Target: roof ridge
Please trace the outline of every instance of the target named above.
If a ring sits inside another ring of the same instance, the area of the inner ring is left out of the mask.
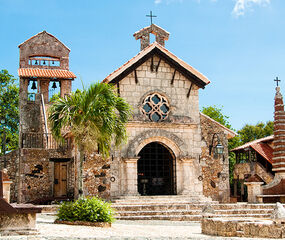
[[[103,81],[103,82],[107,83],[112,81],[114,78],[118,77],[121,73],[127,69],[128,69],[128,67],[127,68],[126,67],[131,61],[133,65],[134,64],[137,62],[133,62],[136,59],[139,60],[141,56],[142,57],[143,57],[155,48],[156,48],[168,57],[172,59],[175,63],[190,73],[195,76],[202,82],[206,85],[210,83],[210,82],[206,76],[201,73],[193,67],[181,59],[179,58],[174,54],[158,43],[154,42],[142,50],[136,55],[121,66],[108,75]],[[121,70],[123,71],[122,72],[116,75],[117,72],[121,71]],[[122,70],[123,68],[126,68],[126,69]],[[132,66],[132,65],[128,66],[130,67]]]
[[[201,112],[200,111],[200,115],[201,115],[209,119],[217,124],[232,134],[232,135],[236,136],[238,134],[236,132],[228,128],[222,124],[213,119],[207,115]]]

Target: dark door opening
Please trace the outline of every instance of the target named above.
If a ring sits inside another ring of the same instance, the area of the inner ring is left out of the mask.
[[[157,142],[153,142],[148,144],[141,150],[139,154],[140,158],[138,161],[138,192],[142,195],[171,195],[176,194],[176,166],[174,154],[167,148],[161,144]]]

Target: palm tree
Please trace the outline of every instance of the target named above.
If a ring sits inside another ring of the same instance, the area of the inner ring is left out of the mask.
[[[125,126],[131,114],[130,105],[122,98],[117,95],[113,86],[103,83],[96,83],[91,85],[88,89],[82,91],[78,90],[70,95],[63,98],[57,99],[49,109],[49,122],[51,132],[56,139],[63,140],[66,133],[70,134],[78,147],[80,155],[79,189],[82,194],[83,181],[82,183],[82,175],[83,161],[85,154],[96,151],[97,145],[102,156],[105,158],[109,156],[109,152],[113,143],[117,147],[127,140],[126,128]]]

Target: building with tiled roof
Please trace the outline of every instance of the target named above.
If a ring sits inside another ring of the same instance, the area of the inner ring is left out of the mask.
[[[228,140],[237,134],[199,111],[199,91],[204,90],[210,82],[206,76],[171,52],[164,46],[170,34],[157,25],[153,24],[134,33],[135,40],[140,40],[141,45],[139,53],[103,79],[102,83],[114,85],[118,95],[127,101],[133,109],[133,115],[127,125],[128,141],[118,149],[112,149],[109,160],[102,159],[94,142],[94,153],[84,156],[83,163],[77,148],[67,130],[65,142],[56,142],[50,133],[47,118],[48,107],[52,104],[54,88],[62,98],[71,92],[72,81],[76,77],[69,69],[69,49],[54,36],[44,31],[31,38],[20,45],[20,65],[18,71],[20,79],[20,150],[9,154],[15,164],[11,165],[10,161],[6,161],[12,181],[12,199],[21,202],[45,203],[56,200],[77,198],[81,194],[88,196],[99,196],[106,199],[119,198],[126,196],[151,195],[182,195],[189,201],[214,201],[228,202],[230,196],[229,175]],[[150,44],[150,34],[155,34],[155,41]]]

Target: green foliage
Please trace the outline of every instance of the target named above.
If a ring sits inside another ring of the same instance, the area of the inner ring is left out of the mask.
[[[223,114],[222,112],[222,108],[220,108],[215,105],[213,106],[203,107],[202,109],[202,113],[203,113],[228,128],[231,129],[231,126],[228,121],[229,117]]]
[[[114,211],[111,207],[111,204],[104,201],[98,198],[94,197],[90,198],[81,198],[74,202],[63,202],[60,206],[59,210],[57,214],[57,219],[59,220],[72,221],[78,221],[99,222],[108,222],[110,223],[114,221]]]
[[[113,86],[103,83],[96,83],[91,85],[88,89],[81,91],[78,90],[65,98],[58,98],[50,108],[49,113],[49,118],[51,130],[54,136],[60,139],[64,130],[68,129],[73,136],[81,151],[86,152],[91,152],[96,150],[96,143],[98,144],[100,152],[105,158],[109,155],[109,151],[114,140],[115,145],[117,146],[126,141],[127,137],[125,125],[128,121],[131,115],[130,105],[122,98],[118,96]]]
[[[16,79],[11,75],[9,74],[7,70],[1,70],[0,73],[0,119],[5,119],[5,123],[3,124],[0,123],[0,132],[1,138],[0,136],[1,148],[1,155],[3,154],[4,136],[6,136],[5,152],[7,152],[18,148],[18,137],[19,115],[19,111],[18,107],[19,99],[19,88],[17,84],[15,84]]]
[[[60,98],[60,93],[57,93],[53,95],[52,96],[49,100],[49,103],[52,103],[56,101]]]
[[[274,124],[273,121],[269,121],[265,123],[261,122],[260,122],[255,125],[251,125],[247,124],[240,130],[239,129],[238,133],[240,137],[240,145],[244,144],[251,141],[261,138],[272,135],[273,133],[274,128]]]

